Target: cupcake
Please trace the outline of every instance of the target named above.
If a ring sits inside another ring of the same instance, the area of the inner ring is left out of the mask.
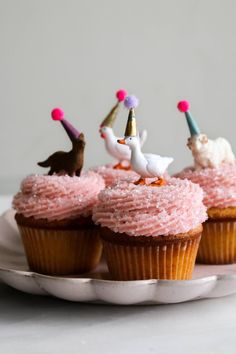
[[[134,110],[138,102],[134,97],[128,97],[126,105],[129,110],[129,115],[124,138],[118,142],[128,145],[131,150],[131,167],[141,176],[134,184],[124,181],[104,190],[99,193],[99,201],[93,212],[93,219],[95,223],[101,226],[101,235],[103,242],[105,255],[111,277],[116,280],[134,280],[155,278],[156,279],[191,279],[202,230],[202,223],[206,218],[206,207],[202,204],[203,192],[199,186],[189,181],[172,178],[165,179],[166,168],[174,159],[152,154],[143,154],[137,134],[136,122],[134,114]],[[152,182],[147,184],[149,178],[156,179]]]
[[[187,145],[192,152],[194,160],[194,167],[190,167],[185,169],[176,175],[176,177],[189,180],[200,185],[204,191],[204,203],[207,207],[208,219],[203,225],[202,239],[199,248],[197,259],[198,263],[215,264],[226,264],[236,262],[236,169],[235,158],[230,145],[226,139],[220,138],[213,140],[208,139],[207,135],[200,132],[199,127],[189,111],[189,104],[185,101],[181,101],[178,105],[179,110],[185,113],[191,136],[188,140]]]
[[[116,165],[108,164],[92,168],[92,170],[100,174],[104,179],[107,187],[108,187],[122,180],[133,181],[137,178],[137,174],[131,170],[130,165],[130,155],[131,157],[130,149],[126,146],[118,144],[117,141],[119,138],[115,136],[113,129],[114,124],[116,120],[121,104],[127,96],[127,92],[124,90],[119,90],[116,94],[117,102],[100,125],[100,134],[104,141],[106,150],[111,157],[117,161]],[[144,143],[147,137],[147,133],[145,129],[140,135],[141,146]]]
[[[78,132],[68,121],[64,119],[62,111],[57,109],[52,112],[53,119],[60,120],[72,142],[72,149],[69,153],[57,152],[38,165],[50,168],[48,175],[32,175],[25,178],[22,182],[20,192],[16,194],[13,200],[13,206],[16,211],[15,217],[23,242],[29,267],[33,271],[50,275],[76,274],[91,271],[99,262],[102,250],[102,245],[99,235],[99,227],[92,222],[92,209],[97,202],[98,193],[104,188],[104,182],[101,176],[93,172],[81,173],[83,162],[83,155],[85,143],[83,134]]]

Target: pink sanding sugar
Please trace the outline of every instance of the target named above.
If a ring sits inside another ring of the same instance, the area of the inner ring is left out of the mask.
[[[93,209],[93,218],[96,223],[109,228],[115,232],[124,233],[134,236],[148,236],[171,235],[187,232],[205,221],[207,217],[206,208],[202,203],[203,197],[203,191],[199,186],[187,180],[182,180],[174,178],[169,178],[167,185],[161,187],[137,186],[132,183],[122,182],[111,188],[108,188],[100,192],[98,205]]]
[[[128,171],[120,169],[114,169],[112,165],[110,164],[106,164],[108,165],[103,165],[95,167],[94,166],[91,170],[97,173],[102,176],[105,182],[107,188],[108,187],[113,185],[123,180],[132,182],[137,180],[139,179],[139,175],[138,175],[133,171],[130,170]]]
[[[203,202],[208,208],[213,207],[223,208],[228,207],[236,207],[236,165],[224,164],[217,168],[208,168],[199,170],[195,170],[191,168],[187,168],[174,176],[178,177],[178,178],[191,180],[192,182],[197,183],[203,188],[204,192],[204,198]]]
[[[80,216],[86,216],[91,215],[92,209],[98,200],[98,194],[105,186],[103,178],[94,172],[87,172],[78,177],[61,176],[55,175],[51,176],[45,175],[32,175],[25,178],[22,182],[21,187],[21,191],[17,193],[13,200],[13,206],[18,213],[22,214],[26,217],[33,217],[36,219],[46,219],[50,221],[55,220],[74,219]]]

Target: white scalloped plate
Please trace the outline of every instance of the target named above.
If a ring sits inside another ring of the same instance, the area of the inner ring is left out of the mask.
[[[20,237],[14,219],[14,212],[11,209],[0,217],[0,279],[5,283],[14,288],[27,293],[41,295],[48,295],[71,301],[103,303],[125,305],[150,304],[161,304],[176,303],[199,299],[220,297],[236,293],[236,264],[219,266],[214,266],[196,265],[194,272],[193,279],[186,281],[151,280],[131,281],[116,281],[110,280],[105,264],[101,263],[97,269],[92,273],[76,277],[56,277],[43,275],[29,271]]]

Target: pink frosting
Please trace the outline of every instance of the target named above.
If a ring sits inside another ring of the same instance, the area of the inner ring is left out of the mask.
[[[133,171],[127,171],[118,169],[114,169],[112,165],[108,164],[109,165],[104,165],[95,167],[90,170],[94,171],[102,176],[105,182],[106,187],[112,186],[113,185],[123,180],[124,181],[128,181],[132,182],[138,179],[140,177]]]
[[[184,179],[188,179],[195,183],[197,183],[203,188],[204,192],[204,198],[203,202],[208,208],[213,207],[223,208],[228,207],[236,207],[236,165],[231,165],[225,164],[217,168],[208,168],[200,170],[193,170],[193,168],[187,168],[175,176]]]
[[[93,206],[98,202],[98,194],[105,186],[104,182],[101,176],[93,172],[88,172],[79,177],[59,176],[55,175],[51,176],[45,175],[32,175],[25,178],[22,182],[21,187],[21,191],[17,193],[13,200],[13,206],[18,213],[22,214],[26,217],[30,217],[32,216],[36,219],[46,219],[50,221],[57,220],[74,219],[80,216],[86,216],[91,215]]]
[[[174,178],[170,178],[166,186],[161,187],[137,186],[131,183],[121,182],[112,188],[108,188],[100,192],[98,205],[93,209],[93,218],[96,223],[109,228],[115,232],[124,233],[134,236],[146,236],[173,235],[186,232],[196,227],[207,219],[206,208],[202,203],[203,195],[203,190],[196,184],[194,184],[187,180],[182,180]]]
[[[91,170],[101,175],[103,178],[105,182],[106,187],[109,187],[114,185],[122,181],[132,182],[137,181],[140,177],[136,172],[131,170],[127,171],[118,169],[114,169],[112,165],[110,164],[106,164],[108,165],[105,165],[94,167]],[[147,178],[146,180],[147,184],[151,183],[153,181],[157,179],[155,178]],[[167,172],[164,175],[165,179],[171,178],[170,177]]]

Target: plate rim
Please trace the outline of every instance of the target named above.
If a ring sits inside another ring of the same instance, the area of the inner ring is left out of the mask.
[[[23,270],[10,268],[0,264],[0,272],[9,272],[30,277],[39,277],[47,279],[67,280],[71,280],[79,282],[85,282],[96,281],[102,283],[111,284],[109,283],[129,284],[129,285],[133,284],[137,285],[158,283],[160,284],[174,284],[178,285],[183,284],[181,285],[194,284],[204,282],[211,280],[216,280],[214,281],[225,279],[229,279],[236,280],[236,273],[226,274],[213,274],[193,279],[183,280],[154,279],[156,278],[141,280],[126,280],[128,281],[106,279],[102,279],[90,277],[83,277],[82,273],[80,278],[80,276],[75,276],[71,275],[67,276],[58,276],[48,275],[29,270]],[[7,221],[8,215],[15,211],[13,208],[9,208],[0,214],[0,218],[5,218]]]
[[[100,302],[104,304],[125,305],[135,305],[148,304],[155,305],[186,302],[201,299],[221,297],[236,293],[236,268],[230,273],[211,274],[197,277],[193,279],[185,280],[151,279],[139,280],[130,280],[126,281],[122,280],[103,279],[98,277],[93,277],[93,273],[87,275],[83,274],[63,276],[57,276],[42,274],[26,269],[19,269],[6,265],[0,263],[0,280],[4,283],[20,291],[33,294],[44,295],[48,295],[70,301],[91,302],[89,299],[75,300],[71,300],[70,295],[64,296],[59,293],[49,290],[45,284],[53,284],[58,283],[58,289],[63,283],[63,287],[69,284],[72,286],[78,286],[78,290],[86,291],[86,286],[91,286],[91,290],[93,289],[95,296],[92,302]],[[176,289],[177,293],[174,301],[170,300],[166,302],[147,298],[141,302],[129,299],[124,300],[124,289],[131,290],[135,287],[140,289],[140,295],[144,291],[146,286],[152,286],[162,292],[172,289]],[[189,299],[184,295],[182,301],[178,298],[185,289],[192,289],[199,294],[195,296],[189,295]],[[14,209],[9,209],[0,215],[0,218],[6,218],[10,226],[15,226],[11,225],[9,217]],[[228,281],[233,283],[232,289],[227,285],[224,293],[224,281]],[[104,295],[96,293],[96,287],[104,290]],[[26,285],[20,284],[20,277],[27,279]],[[121,298],[117,299],[115,291],[122,292]],[[106,290],[111,292],[110,295],[106,295]],[[34,286],[40,289],[39,294]],[[201,293],[201,284],[203,287]]]
[[[90,277],[64,276],[58,276],[48,275],[31,271],[19,270],[0,266],[0,272],[7,272],[14,273],[18,275],[26,276],[36,278],[34,277],[43,278],[49,280],[68,281],[79,282],[83,283],[92,281],[95,282],[109,284],[116,284],[125,285],[123,284],[132,285],[148,285],[152,284],[169,285],[174,285],[172,284],[189,286],[204,283],[209,281],[226,280],[236,280],[236,273],[228,274],[214,274],[198,278],[186,280],[178,280],[158,279],[132,280],[125,281],[123,280],[118,280],[102,279]]]

